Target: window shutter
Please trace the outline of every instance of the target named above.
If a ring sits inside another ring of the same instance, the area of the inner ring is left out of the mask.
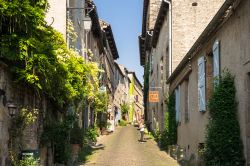
[[[198,59],[198,99],[199,111],[205,111],[206,109],[205,92],[205,61],[203,56]]]
[[[180,86],[179,84],[178,91],[178,107],[179,115],[178,113],[179,117],[179,119],[178,117],[180,123],[181,121],[181,108],[180,110],[181,96]]]
[[[175,103],[176,117],[176,122],[180,122],[181,120],[180,104],[180,88],[178,87],[175,91]]]
[[[179,88],[175,89],[175,106],[176,118],[176,122],[178,122],[178,103],[177,105],[178,101],[178,89]]]
[[[220,74],[220,46],[219,48],[220,44],[219,41],[216,41],[213,46],[213,76],[214,78],[219,76]],[[215,82],[215,85],[218,80],[215,80],[214,84]]]

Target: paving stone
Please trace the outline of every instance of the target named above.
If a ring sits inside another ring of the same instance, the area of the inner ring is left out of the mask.
[[[140,134],[136,127],[130,126],[125,127],[118,127],[113,134],[105,136],[98,137],[98,143],[104,145],[104,149],[96,150],[94,154],[86,164],[82,164],[85,166],[178,166],[178,163],[168,155],[165,151],[161,151],[154,140],[146,138],[147,142],[141,143],[139,142]]]

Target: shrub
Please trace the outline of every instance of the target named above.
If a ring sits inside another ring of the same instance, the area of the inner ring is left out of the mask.
[[[168,144],[169,146],[168,141],[168,134],[169,134],[166,129],[162,132],[162,133],[159,140],[160,142],[160,148],[164,150],[167,150],[168,148]]]
[[[38,166],[38,160],[37,160],[32,157],[27,157],[25,158],[21,160],[20,160],[19,164],[16,165],[18,166]]]
[[[80,152],[79,151],[78,158],[78,162],[82,164],[83,162],[84,164],[93,153],[93,149],[88,145],[84,145]]]
[[[243,166],[245,162],[243,154],[243,146],[242,141],[240,135],[240,130],[239,123],[237,119],[237,104],[235,100],[235,96],[236,90],[234,84],[234,78],[227,70],[219,79],[219,84],[215,88],[214,92],[209,102],[209,106],[210,116],[209,123],[207,127],[207,132],[205,144],[204,159],[207,166],[215,166],[213,165],[220,166]]]
[[[83,129],[79,129],[81,128],[79,127],[77,122],[75,122],[73,127],[70,132],[70,143],[73,144],[79,144],[83,143],[81,142],[83,137]]]
[[[161,135],[159,128],[157,127],[152,133],[156,142],[159,142]]]
[[[129,105],[126,103],[125,103],[121,104],[121,106],[122,118],[125,119],[125,115],[129,112]]]
[[[96,143],[97,142],[97,138],[98,134],[97,129],[96,127],[92,127],[88,129],[85,134],[85,138],[87,138],[89,142],[90,140],[92,143]]]
[[[127,121],[125,121],[121,119],[119,122],[119,125],[122,126],[127,126]]]

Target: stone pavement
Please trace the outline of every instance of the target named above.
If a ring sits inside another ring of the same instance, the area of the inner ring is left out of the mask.
[[[98,143],[104,145],[104,148],[96,151],[90,159],[84,166],[178,166],[178,163],[164,152],[159,149],[155,141],[151,139],[147,139],[147,135],[146,138],[147,142],[141,143],[138,141],[140,134],[136,127],[130,126],[125,127],[118,127],[113,134],[105,136],[100,136]]]

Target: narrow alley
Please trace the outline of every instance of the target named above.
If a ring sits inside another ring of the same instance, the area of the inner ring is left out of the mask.
[[[250,166],[250,20],[250,0],[107,0],[0,0],[0,166],[179,166]]]
[[[104,148],[102,149],[96,150],[94,154],[90,157],[90,161],[89,161],[84,165],[89,166],[94,166],[92,165],[101,166],[177,166],[177,161],[167,155],[166,151],[161,151],[153,139],[146,135],[145,138],[146,142],[141,143],[137,140],[140,138],[139,132],[136,127],[130,126],[124,127],[118,127],[114,133],[110,135],[101,136],[98,142],[99,144],[103,144]]]

